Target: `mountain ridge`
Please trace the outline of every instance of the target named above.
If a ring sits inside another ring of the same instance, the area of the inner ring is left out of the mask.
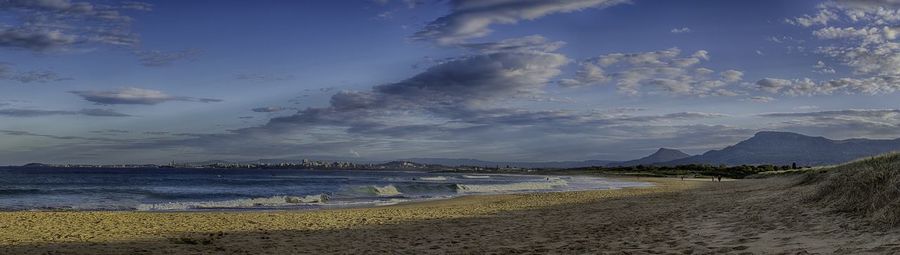
[[[858,138],[838,140],[834,140],[819,136],[809,136],[797,133],[776,131],[762,131],[747,139],[719,150],[711,150],[696,156],[660,163],[662,165],[709,164],[742,165],[755,165],[764,164],[787,165],[796,164],[806,166],[816,166],[836,164],[874,155],[900,150],[900,139],[876,139]]]

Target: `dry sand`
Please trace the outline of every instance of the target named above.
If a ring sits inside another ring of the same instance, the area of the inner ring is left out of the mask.
[[[743,254],[868,253],[877,254],[900,253],[900,232],[869,225],[862,220],[831,212],[799,201],[803,189],[788,188],[789,179],[744,180],[729,182],[682,181],[675,179],[652,179],[658,187],[603,191],[475,196],[446,200],[384,207],[319,211],[146,213],[142,212],[14,212],[0,213],[0,254],[264,254],[331,253],[350,254],[373,253],[451,253],[474,254],[492,253],[635,254]]]

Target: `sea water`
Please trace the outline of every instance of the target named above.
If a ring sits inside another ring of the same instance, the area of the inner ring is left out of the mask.
[[[247,210],[308,209],[388,205],[402,202],[449,198],[461,195],[589,190],[651,186],[647,183],[616,181],[605,178],[572,176],[504,175],[437,173],[399,171],[256,169],[171,169],[27,168],[0,168],[0,210],[129,210],[152,211]]]

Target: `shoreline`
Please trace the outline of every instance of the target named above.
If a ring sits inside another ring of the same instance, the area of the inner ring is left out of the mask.
[[[524,180],[499,184],[487,183],[466,183],[462,180],[449,182],[446,185],[456,185],[456,191],[448,194],[445,190],[437,191],[446,193],[421,194],[414,186],[410,194],[402,188],[410,184],[405,182],[365,185],[359,187],[376,189],[376,195],[360,200],[355,198],[327,192],[309,193],[298,193],[302,195],[290,195],[283,193],[265,196],[255,196],[232,198],[221,200],[196,200],[149,202],[137,204],[122,204],[118,207],[108,206],[83,207],[75,204],[60,207],[2,208],[0,212],[207,212],[267,212],[290,211],[311,211],[383,207],[411,203],[419,203],[451,199],[468,196],[502,195],[517,194],[609,190],[627,188],[653,186],[652,182],[642,181],[638,178],[615,176],[578,174],[570,175],[489,174],[483,177],[519,177],[524,178],[541,177],[540,180]],[[423,177],[425,185],[442,185],[443,183],[427,182],[429,177]],[[436,176],[443,181],[447,181],[444,176]],[[382,189],[386,189],[389,194],[382,194]],[[419,178],[411,178],[413,182],[419,181]]]
[[[143,212],[139,211],[30,211],[0,212],[0,246],[66,243],[103,243],[174,238],[201,233],[226,233],[258,230],[279,231],[307,231],[353,229],[377,225],[401,224],[414,221],[441,220],[483,216],[506,212],[594,202],[599,200],[681,190],[687,185],[672,185],[673,180],[655,179],[653,187],[642,187],[602,190],[528,193],[520,194],[467,195],[448,199],[403,203],[385,206],[312,210],[230,211]]]
[[[717,182],[642,177],[636,179],[655,182],[655,187],[611,190],[497,195],[476,195],[444,200],[379,207],[310,211],[233,212],[34,212],[0,213],[0,254],[358,254],[546,254],[613,254],[900,254],[900,229],[885,229],[863,218],[840,213],[803,200],[813,187],[797,185],[798,178],[790,177]]]

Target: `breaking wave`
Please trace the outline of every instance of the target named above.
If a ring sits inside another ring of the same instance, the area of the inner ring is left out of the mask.
[[[252,208],[280,207],[301,205],[320,204],[327,202],[330,197],[324,194],[319,195],[297,196],[278,196],[259,198],[238,199],[221,201],[182,202],[175,202],[152,204],[142,204],[137,206],[135,210],[144,211],[158,211],[181,210],[206,209],[229,209]]]

